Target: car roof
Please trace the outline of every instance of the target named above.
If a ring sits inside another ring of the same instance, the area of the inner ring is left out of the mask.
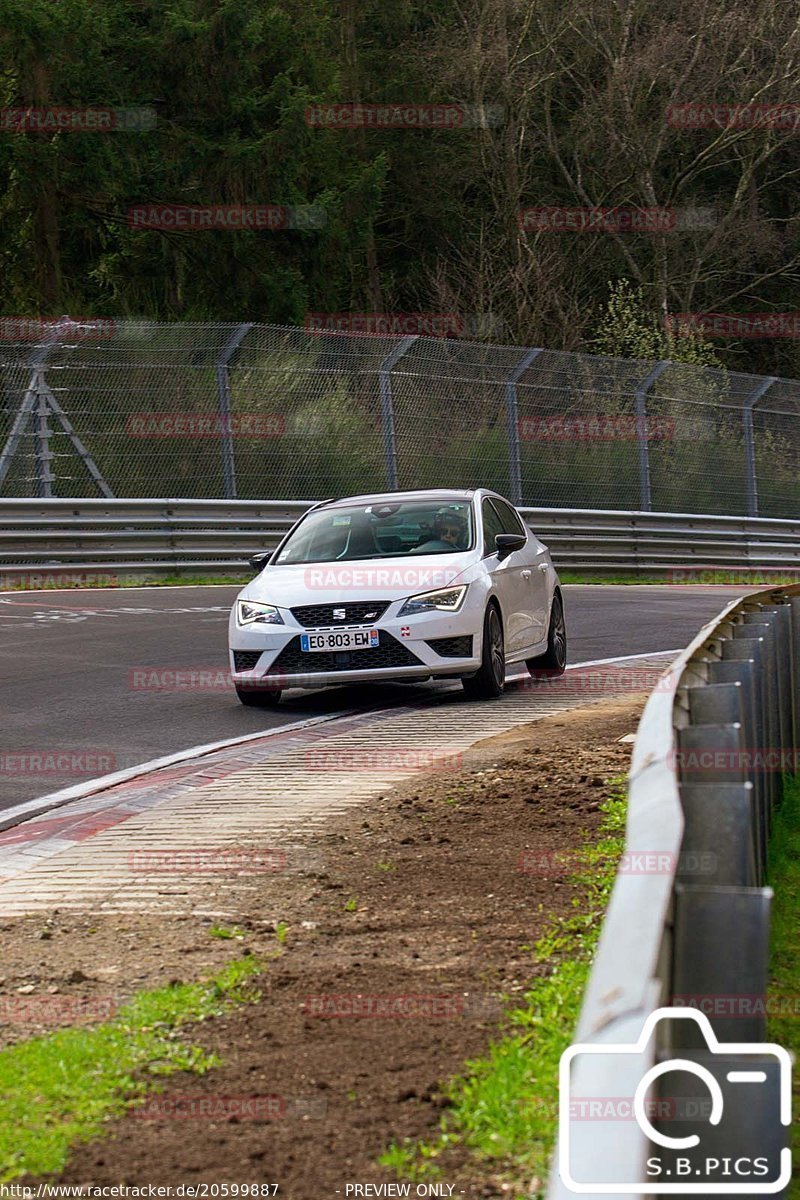
[[[324,502],[320,507],[334,507],[402,501],[425,500],[429,499],[442,503],[460,501],[470,501],[476,493],[477,489],[420,489],[416,490],[388,492],[350,496]]]

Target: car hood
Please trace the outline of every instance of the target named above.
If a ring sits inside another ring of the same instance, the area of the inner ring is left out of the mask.
[[[475,550],[456,554],[417,555],[359,561],[304,564],[289,566],[268,566],[240,592],[240,598],[269,603],[284,609],[304,605],[375,600],[392,601],[446,586],[460,579],[480,558]]]

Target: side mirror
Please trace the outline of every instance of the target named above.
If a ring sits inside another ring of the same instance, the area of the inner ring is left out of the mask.
[[[498,560],[501,561],[517,550],[523,548],[527,543],[527,537],[522,534],[510,534],[505,533],[496,535],[495,541]]]
[[[254,571],[259,572],[268,564],[272,557],[273,551],[264,551],[253,554],[249,559],[249,564]]]

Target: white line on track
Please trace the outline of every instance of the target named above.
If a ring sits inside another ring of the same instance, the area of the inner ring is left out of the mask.
[[[271,729],[200,745],[138,764],[133,767],[99,777],[26,802],[10,809],[0,811],[0,832],[28,819],[40,816],[73,801],[85,798],[141,776],[225,749],[313,727],[322,724],[331,724],[344,719],[365,713],[365,708],[355,708],[332,714],[313,717]],[[580,662],[569,665],[566,671],[669,655],[675,656],[681,652],[678,648]],[[374,716],[378,718],[385,715],[396,714],[403,704],[375,710]],[[507,681],[512,683],[527,676],[527,671],[508,676]]]

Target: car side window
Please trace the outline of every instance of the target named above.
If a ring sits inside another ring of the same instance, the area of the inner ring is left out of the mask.
[[[523,534],[527,535],[527,531],[518,515],[508,503],[498,498],[492,498],[492,503],[497,511],[502,522],[502,532],[506,533]]]
[[[484,557],[490,555],[496,551],[495,536],[504,532],[503,524],[497,512],[489,499],[485,498],[482,503],[482,513],[484,536],[484,548],[483,553]]]

